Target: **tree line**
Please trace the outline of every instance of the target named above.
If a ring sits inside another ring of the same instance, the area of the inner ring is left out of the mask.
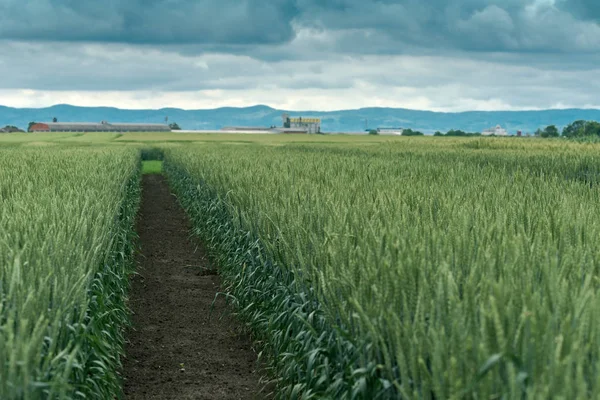
[[[562,128],[563,129],[561,133],[555,125],[550,125],[542,129],[538,129],[535,133],[536,136],[547,138],[558,137],[560,136],[568,138],[575,138],[595,136],[600,136],[600,123],[595,121],[578,120]]]
[[[546,138],[561,137],[572,138],[591,137],[596,136],[600,137],[600,122],[594,121],[578,120],[564,127],[561,132],[555,125],[551,125],[536,130],[535,136]],[[444,134],[439,131],[435,132],[434,136],[481,136],[481,133],[475,132],[467,132],[460,130],[451,130]]]
[[[596,121],[590,121],[578,120],[569,125],[564,128],[562,132],[562,136],[570,138],[582,137],[593,136],[600,136],[600,123]]]
[[[467,132],[460,130],[456,130],[452,129],[445,133],[445,134],[439,131],[434,132],[434,136],[449,136],[462,137],[477,136],[481,136],[481,133],[477,132]]]

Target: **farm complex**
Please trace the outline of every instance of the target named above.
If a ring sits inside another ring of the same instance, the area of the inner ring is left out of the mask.
[[[170,126],[165,124],[126,123],[110,123],[106,121],[103,121],[99,123],[88,123],[84,122],[80,123],[60,122],[56,122],[36,123],[31,125],[29,129],[30,132],[170,132],[171,130]]]
[[[273,126],[269,127],[243,126],[225,126],[220,130],[224,132],[239,133],[264,133],[295,134],[317,134],[321,133],[321,118],[315,118],[291,117],[286,112],[282,116],[282,126],[280,127]]]
[[[181,134],[137,131],[124,124],[45,124],[38,126],[38,135],[15,133],[0,136],[0,399],[151,399],[155,398],[408,399],[600,399],[600,184],[599,143],[493,137],[457,137],[257,135]],[[289,129],[319,131],[319,120],[289,118]],[[94,134],[100,128],[124,134]]]

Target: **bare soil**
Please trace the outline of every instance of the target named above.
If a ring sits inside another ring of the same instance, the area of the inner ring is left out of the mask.
[[[132,286],[130,294],[130,307],[133,312],[133,328],[128,332],[124,365],[124,394],[126,399],[261,399],[268,396],[261,388],[257,359],[250,340],[233,318],[227,315],[227,306],[222,296],[218,296],[211,313],[211,308],[220,284],[219,278],[202,248],[190,238],[190,223],[162,175],[144,175],[141,208],[137,228],[141,250],[137,256],[138,274],[132,277]]]

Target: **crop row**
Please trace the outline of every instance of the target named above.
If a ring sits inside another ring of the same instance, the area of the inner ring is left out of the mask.
[[[48,152],[42,149],[0,149],[0,399],[78,398],[114,398],[120,394],[119,362],[123,341],[123,328],[128,320],[125,303],[134,237],[133,224],[139,200],[139,153],[133,150],[117,149],[71,149]]]
[[[600,395],[600,298],[599,294],[600,244],[600,191],[587,177],[596,175],[595,153],[587,148],[583,151],[534,148],[472,147],[479,142],[451,142],[446,146],[427,147],[402,143],[365,147],[218,145],[168,149],[164,167],[181,201],[192,216],[198,233],[207,241],[220,262],[227,287],[241,315],[265,343],[283,397],[378,398],[552,398],[593,398]]]

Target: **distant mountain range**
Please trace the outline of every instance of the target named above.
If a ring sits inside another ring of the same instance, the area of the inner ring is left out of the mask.
[[[288,111],[291,116],[318,117],[322,118],[322,131],[327,132],[361,132],[366,128],[389,127],[399,127],[420,130],[426,133],[432,133],[438,130],[444,132],[454,128],[470,132],[479,132],[487,128],[500,125],[511,133],[521,130],[525,133],[534,131],[538,128],[553,124],[560,128],[576,120],[600,120],[600,109],[574,109],[531,111],[505,111],[445,113],[394,108],[363,108],[355,110],[345,110],[325,112],[313,111]],[[46,108],[13,108],[0,106],[0,126],[13,125],[26,129],[29,122],[49,122],[55,117],[61,122],[99,122],[103,120],[113,122],[163,123],[167,115],[169,122],[176,122],[183,130],[217,130],[224,126],[282,126],[281,114],[287,112],[262,105],[242,108],[227,107],[203,110],[185,110],[173,108],[167,108],[156,110],[129,110],[105,107],[80,107],[68,105],[57,105]]]

